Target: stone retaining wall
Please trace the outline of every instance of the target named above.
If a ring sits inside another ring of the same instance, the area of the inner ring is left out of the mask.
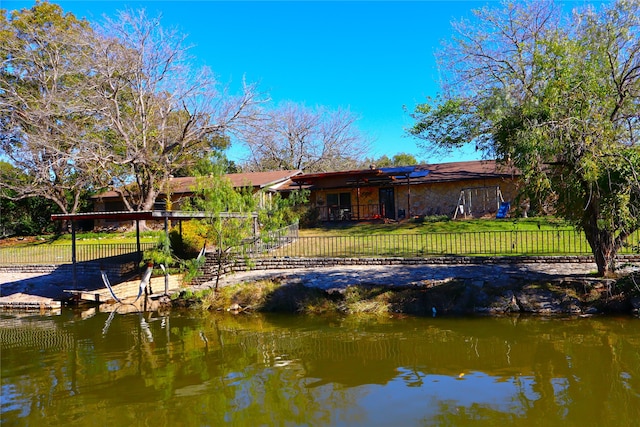
[[[295,269],[342,266],[341,265],[437,265],[509,264],[542,263],[594,263],[593,256],[540,256],[484,257],[448,256],[444,257],[385,258],[304,258],[290,257],[255,259],[248,262],[243,259],[236,260],[233,264],[226,265],[223,269],[223,274],[250,270]],[[112,264],[102,265],[98,262],[85,262],[76,265],[76,274],[83,276],[90,275],[99,277],[100,268],[105,269],[111,279],[115,281],[137,272],[137,265],[133,262],[125,262],[121,264]],[[30,265],[0,266],[0,274],[7,273],[36,273],[49,274],[53,272],[73,274],[73,264],[63,264],[61,265]],[[216,277],[217,265],[214,253],[207,253],[206,262],[202,269],[202,274],[197,278],[197,282],[206,282]],[[640,262],[640,255],[625,255],[618,257],[618,263],[633,262]]]
[[[222,275],[232,272],[238,272],[250,270],[293,269],[328,267],[347,265],[460,265],[487,264],[515,264],[538,263],[594,263],[594,256],[528,256],[494,257],[447,256],[443,257],[387,258],[383,257],[375,258],[307,258],[289,257],[253,259],[248,262],[243,259],[236,260],[233,264],[224,265]],[[202,269],[202,275],[197,278],[197,282],[202,283],[215,278],[217,269],[217,261],[214,253],[207,253],[206,262]],[[633,262],[640,262],[640,255],[625,255],[617,257],[618,263]]]
[[[137,271],[137,263],[130,261],[119,263],[113,263],[105,264],[98,262],[84,262],[76,264],[76,274],[79,276],[93,276],[100,277],[99,273],[101,269],[105,270],[109,276],[115,280],[129,276]],[[56,265],[52,264],[50,265],[28,265],[0,266],[0,274],[24,273],[45,274],[50,274],[55,272],[57,274],[66,274],[70,276],[73,274],[73,264],[60,264]]]

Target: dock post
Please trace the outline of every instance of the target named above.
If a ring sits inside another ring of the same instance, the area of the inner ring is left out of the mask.
[[[76,230],[75,221],[71,219],[72,242],[72,265],[73,289],[77,291],[77,271],[76,240]]]

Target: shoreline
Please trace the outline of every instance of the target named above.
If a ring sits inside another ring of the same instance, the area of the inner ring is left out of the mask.
[[[629,284],[625,277],[640,270],[638,266],[629,264],[619,270],[620,279],[600,278],[594,276],[595,264],[585,263],[553,263],[492,264],[434,265],[338,266],[321,268],[258,270],[234,273],[220,278],[220,287],[260,286],[261,282],[275,282],[277,289],[272,293],[287,300],[282,307],[268,305],[264,310],[305,312],[317,309],[317,303],[332,305],[335,301],[356,299],[371,302],[371,293],[386,294],[395,302],[378,301],[388,305],[388,312],[431,316],[433,308],[438,314],[479,314],[500,315],[508,313],[591,315],[601,313],[619,313],[637,315],[640,308],[640,287]],[[225,309],[249,306],[256,310],[255,303],[243,295],[251,292],[238,290],[237,295],[228,297]],[[216,281],[211,281],[190,288],[193,292],[212,288]],[[190,306],[189,302],[179,301],[176,306]],[[299,309],[309,303],[315,308]],[[255,293],[263,293],[262,289],[256,288]]]
[[[634,295],[614,295],[617,279],[594,278],[595,263],[560,263],[476,264],[366,265],[352,265],[290,269],[254,270],[230,273],[221,277],[219,286],[223,288],[243,285],[248,286],[263,281],[274,281],[282,290],[300,286],[318,291],[317,296],[335,299],[351,288],[369,289],[377,287],[398,293],[414,292],[422,301],[424,314],[428,314],[434,306],[438,313],[464,313],[500,314],[515,312],[547,314],[591,314],[613,311],[637,315],[640,304],[640,287]],[[69,275],[53,273],[0,273],[0,295],[7,296],[18,293],[65,300],[71,296],[61,291],[69,287]],[[181,286],[179,291],[188,291],[192,294],[213,288],[215,281],[208,281],[198,285]],[[640,265],[626,264],[619,271],[621,276],[640,271]],[[178,307],[188,305],[183,301],[178,302],[172,301],[172,305]],[[414,303],[410,311],[421,311]]]

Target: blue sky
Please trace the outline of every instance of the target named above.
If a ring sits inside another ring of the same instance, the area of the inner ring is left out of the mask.
[[[373,139],[371,157],[407,152],[426,162],[438,162],[477,159],[481,155],[472,151],[458,152],[443,158],[426,158],[417,146],[416,140],[406,136],[404,130],[412,122],[402,106],[410,108],[439,92],[438,71],[435,66],[434,53],[442,40],[450,37],[450,20],[470,16],[470,10],[486,5],[487,1],[409,1],[405,2],[367,1],[291,1],[277,2],[265,1],[249,2],[151,0],[141,1],[76,0],[72,1],[50,1],[60,5],[64,11],[92,21],[100,21],[105,14],[114,17],[117,10],[145,8],[149,16],[162,15],[161,26],[175,28],[188,35],[188,42],[195,45],[191,52],[201,64],[209,66],[222,82],[230,82],[232,87],[239,88],[243,77],[258,82],[261,90],[267,92],[274,102],[292,101],[310,106],[322,105],[332,109],[347,108],[360,117],[358,128]],[[0,0],[0,7],[10,10],[30,7],[35,3],[26,1]],[[243,153],[236,145],[228,153],[229,158],[238,161]]]

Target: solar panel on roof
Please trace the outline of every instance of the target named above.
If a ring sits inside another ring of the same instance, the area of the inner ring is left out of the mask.
[[[392,175],[404,175],[409,174],[415,171],[415,166],[408,166],[404,167],[392,167],[380,168],[380,171],[387,174]]]
[[[424,177],[428,175],[430,171],[428,170],[423,170],[419,171],[416,171],[412,172],[409,176],[409,178],[419,178]]]

